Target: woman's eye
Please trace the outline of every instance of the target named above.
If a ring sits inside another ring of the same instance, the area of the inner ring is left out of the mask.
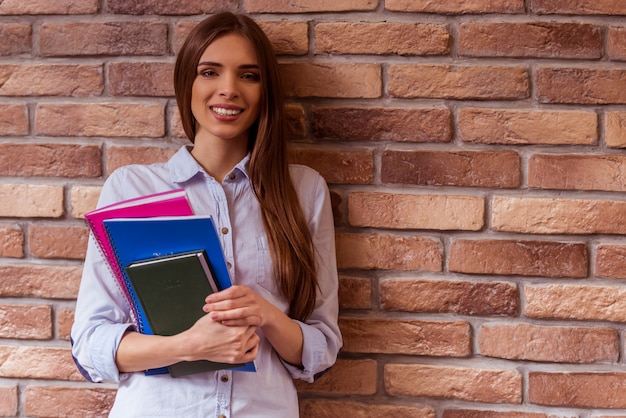
[[[254,81],[259,81],[260,77],[259,74],[253,73],[246,73],[242,75],[242,78],[247,80]]]
[[[212,70],[202,70],[199,74],[205,77],[211,77],[216,75],[216,72]]]

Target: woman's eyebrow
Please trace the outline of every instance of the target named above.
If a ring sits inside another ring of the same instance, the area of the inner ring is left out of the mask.
[[[208,61],[198,62],[198,67],[203,66],[219,67],[223,67],[223,64],[215,62]],[[243,64],[238,67],[238,68],[243,69],[257,69],[259,68],[258,64]]]

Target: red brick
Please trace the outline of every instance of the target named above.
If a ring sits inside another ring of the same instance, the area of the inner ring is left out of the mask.
[[[476,0],[455,0],[449,1],[413,0],[385,0],[385,9],[391,11],[399,12],[422,13],[459,14],[505,13],[524,13],[524,0],[496,0],[492,1]]]
[[[608,37],[608,57],[612,60],[622,61],[626,60],[626,28],[622,27],[613,27],[609,28]]]
[[[342,275],[339,275],[339,291],[338,289],[340,307],[343,309],[367,309],[371,308],[371,304],[373,288],[371,279],[364,277],[358,277]]]
[[[55,143],[41,144],[8,143],[0,145],[0,176],[35,176],[81,178],[95,178],[102,176],[102,158],[99,146],[91,145],[59,144]]]
[[[316,137],[343,140],[384,140],[402,142],[449,142],[452,137],[452,121],[450,110],[443,108],[363,108],[341,107],[313,107],[311,115],[312,132]]]
[[[390,311],[424,312],[439,313],[453,313],[463,315],[498,315],[515,316],[518,312],[518,292],[515,284],[500,282],[479,282],[419,279],[388,279],[380,281],[380,304],[382,309]]]
[[[29,244],[30,252],[35,256],[40,258],[55,259],[53,258],[75,259],[79,260],[84,259],[89,234],[89,230],[84,226],[61,226],[43,225],[40,224],[31,226],[29,230]],[[59,245],[59,243],[64,243],[64,245]]]
[[[109,22],[79,22],[45,23],[41,25],[39,32],[41,55],[46,56],[121,55],[164,55],[168,53],[168,31],[166,22],[128,21]]]
[[[519,186],[521,182],[521,163],[519,155],[513,151],[433,151],[427,150],[407,151],[383,150],[381,166],[381,179],[382,183],[449,186],[510,188]]]
[[[289,21],[286,20],[274,21],[256,20],[269,39],[277,55],[303,55],[307,53],[309,48],[309,43],[308,26],[307,22]],[[196,26],[197,22],[177,22],[174,29],[174,51],[178,52],[190,31]]]
[[[98,95],[102,93],[104,84],[101,65],[72,64],[24,64],[22,65],[0,65],[0,94],[7,96],[71,96],[80,97]]]
[[[578,372],[557,373],[543,372],[530,372],[528,377],[529,391],[529,400],[532,404],[555,406],[566,406],[572,408],[626,408],[626,373]]]
[[[162,137],[165,133],[165,121],[163,104],[126,103],[109,102],[111,103],[42,103],[37,106],[35,121],[35,130],[38,135],[57,136],[75,136],[136,137]]]
[[[177,21],[174,26],[173,35],[172,34],[173,39],[174,51],[177,54],[191,31],[200,22],[196,21]]]
[[[373,403],[360,403],[353,401],[344,401],[305,399],[300,402],[300,416],[303,418],[325,418],[348,417],[374,417],[397,418],[436,418],[434,410],[428,406],[408,406],[389,404]]]
[[[443,411],[442,418],[549,418],[547,414],[541,413],[522,412],[510,411],[498,411],[480,410],[458,409],[447,409]],[[553,418],[557,416],[549,416]]]
[[[448,230],[480,230],[484,224],[484,215],[485,203],[483,197],[440,195],[420,195],[372,192],[353,192],[348,194],[348,212],[350,225],[360,227],[368,227],[390,229],[425,229]]]
[[[4,39],[0,46],[0,56],[16,55],[30,53],[32,49],[32,29],[30,24],[14,23],[0,23],[0,39]],[[0,9],[2,6],[0,3]]]
[[[23,232],[19,225],[12,224],[14,225],[0,225],[0,257],[5,257],[20,258],[24,257],[24,237]]]
[[[513,100],[527,98],[529,94],[529,77],[526,69],[519,67],[490,66],[442,65],[390,64],[388,71],[388,89],[390,97],[405,98],[456,99],[461,100],[477,99],[504,100]]]
[[[441,24],[423,24],[386,22],[374,23],[333,22],[315,24],[315,43],[316,53],[337,54],[417,55],[444,55],[450,52],[449,46],[450,36],[446,26]]]
[[[358,63],[338,63],[334,62],[322,63],[297,63],[284,63],[280,64],[281,75],[287,96],[302,97],[354,98],[377,98],[382,96],[382,72],[380,64]]]
[[[358,151],[360,150],[322,148],[318,147],[314,148],[292,147],[289,156],[292,162],[300,164],[306,165],[318,171],[325,179],[329,183],[368,184],[372,183],[374,176],[374,157],[372,151],[368,150]]]
[[[626,415],[593,415],[593,418],[626,418]]]
[[[275,53],[279,55],[305,55],[309,50],[309,28],[307,22],[289,21],[284,20],[274,21],[268,21],[258,20],[259,25],[266,34],[273,46]]]
[[[89,14],[98,12],[98,0],[59,0],[55,1],[39,0],[22,1],[16,0],[6,0],[0,3],[0,15],[56,15]]]
[[[29,127],[28,110],[25,105],[19,105],[5,104],[0,106],[0,136],[23,136],[29,134]]]
[[[526,298],[525,315],[531,318],[575,320],[607,321],[616,322],[626,322],[626,292],[622,287],[575,285],[565,285],[548,284],[544,285],[528,285],[523,289]]]
[[[149,147],[112,147],[108,149],[107,156],[107,172],[110,173],[119,167],[131,164],[148,164],[167,161],[177,150],[176,149]]]
[[[342,317],[339,322],[344,340],[344,352],[365,353],[401,354],[417,356],[465,357],[471,355],[471,330],[469,324],[463,321],[445,322],[441,321],[395,320],[363,319]]]
[[[528,186],[543,189],[584,190],[626,191],[626,179],[622,174],[626,166],[626,157],[614,155],[538,154],[533,154],[528,161]]]
[[[108,12],[114,14],[147,15],[199,15],[216,12],[224,10],[236,10],[239,1],[234,0],[189,0],[182,2],[156,2],[152,0],[107,0],[107,6]]]
[[[24,406],[25,411],[28,416],[36,416],[40,417],[49,416],[61,416],[71,418],[88,417],[102,417],[107,416],[113,404],[116,391],[114,388],[99,387],[80,387],[44,386],[30,385],[25,389]]]
[[[0,267],[0,276],[2,279],[0,282],[0,297],[29,297],[53,299],[75,299],[77,295],[82,272],[82,267],[73,267],[46,265],[20,265],[2,264]]]
[[[607,111],[605,114],[605,142],[608,147],[619,148],[626,148],[626,112],[612,111]]]
[[[337,238],[337,260],[339,268],[343,268],[395,270],[404,270],[441,271],[443,262],[441,244],[438,240],[416,236],[401,236],[345,233],[338,233]]]
[[[71,214],[72,218],[83,218],[84,214],[96,208],[98,199],[102,188],[98,186],[81,186],[77,185],[71,188],[70,194]]]
[[[391,396],[440,398],[492,403],[520,403],[522,399],[522,377],[520,373],[513,370],[468,368],[464,367],[444,366],[435,366],[416,364],[391,364],[384,365],[384,379],[386,392]]]
[[[70,333],[74,318],[74,309],[70,308],[57,308],[55,317],[56,321],[56,327],[59,339],[67,341],[71,340],[70,339]]]
[[[378,372],[377,363],[373,360],[369,359],[361,360],[349,360],[339,359],[332,368],[312,384],[306,383],[301,380],[294,381],[299,392],[363,395],[373,395],[377,392]]]
[[[121,96],[174,96],[173,79],[173,72],[174,66],[172,63],[154,62],[119,62],[110,64],[108,74],[110,92],[114,95]]]
[[[616,329],[608,328],[591,328],[548,326],[539,326],[522,324],[486,323],[480,327],[478,341],[481,354],[485,356],[515,360],[521,360],[545,362],[568,363],[617,362],[619,358],[619,335]]]
[[[10,417],[17,416],[18,412],[19,397],[18,392],[18,386],[13,386],[0,386],[0,416],[6,417]]]
[[[14,217],[23,218],[36,217],[57,218],[63,216],[64,212],[64,202],[63,187],[59,186],[36,184],[0,184],[0,216],[5,217]]]
[[[6,346],[0,346],[0,357],[2,361],[0,365],[0,376],[10,378],[47,379],[75,381],[79,381],[84,380],[72,359],[70,348],[46,347],[20,346]]]
[[[572,144],[577,145],[592,145],[598,142],[598,117],[595,112],[583,111],[518,110],[507,109],[465,108],[460,110],[458,115],[459,137],[463,142],[494,144],[528,145],[537,144],[560,145]]]
[[[343,199],[341,195],[337,192],[331,189],[330,192],[330,196],[334,222],[337,225],[343,223],[343,212],[342,205]]]
[[[611,244],[605,243],[597,246],[596,251],[595,272],[596,276],[617,279],[626,279],[626,246],[617,244]]]
[[[307,0],[275,1],[269,2],[265,0],[243,0],[243,7],[246,12],[251,13],[302,13],[325,12],[358,11],[371,11],[375,10],[378,4],[378,0],[353,0],[349,2],[332,0],[320,0],[313,2]]]
[[[177,106],[167,106],[166,109],[167,118],[168,134],[176,138],[180,138],[181,140],[188,141],[187,137],[182,126],[182,122],[180,116]]]
[[[610,0],[531,0],[530,5],[530,9],[533,13],[542,14],[587,15],[626,15],[626,4],[620,1]]]
[[[503,197],[495,196],[492,200],[492,229],[499,231],[544,234],[594,234],[598,233],[615,234],[626,234],[626,203],[621,201],[580,199],[542,198],[518,197]]]
[[[536,92],[539,102],[544,103],[585,104],[626,104],[626,70],[618,68],[554,67],[542,67],[536,69]]]
[[[0,338],[13,339],[20,339],[47,340],[52,338],[52,311],[50,306],[46,305],[0,305]]]
[[[572,242],[538,241],[491,240],[485,239],[476,240],[458,239],[451,243],[449,251],[449,271],[474,274],[489,274],[580,278],[587,276],[588,253],[585,244]]]
[[[285,105],[285,117],[287,126],[288,134],[294,137],[306,137],[308,129],[305,111],[302,105],[298,103],[289,103]]]
[[[590,24],[547,22],[534,21],[510,23],[498,22],[494,23],[482,22],[467,22],[459,25],[458,44],[459,54],[464,56],[485,57],[526,57],[576,59],[599,59],[602,54],[602,42],[600,29]]]

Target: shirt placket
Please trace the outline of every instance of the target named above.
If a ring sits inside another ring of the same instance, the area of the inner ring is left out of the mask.
[[[217,202],[215,223],[220,237],[225,259],[232,279],[234,263],[234,257],[230,218],[227,199],[223,186],[219,185],[212,188],[215,202]],[[217,397],[217,405],[216,418],[231,418],[232,382],[232,372],[228,370],[220,371],[218,376]]]
[[[233,280],[234,264],[234,258],[233,243],[231,229],[231,223],[229,214],[228,201],[222,185],[220,183],[214,187],[212,187],[214,198],[217,203],[216,208],[216,214],[215,224],[218,234],[220,237],[225,259],[231,278]]]
[[[231,418],[231,404],[232,382],[232,371],[224,370],[219,373],[218,383],[217,398],[217,418]]]

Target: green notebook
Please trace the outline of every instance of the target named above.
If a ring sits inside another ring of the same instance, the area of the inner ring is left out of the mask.
[[[202,308],[208,295],[218,290],[204,250],[198,250],[174,255],[158,257],[129,264],[125,269],[154,334],[166,336],[177,334],[188,329],[200,318],[205,314]],[[218,363],[202,360],[198,361],[177,363],[168,367],[171,376],[174,377],[241,366],[241,364]]]

